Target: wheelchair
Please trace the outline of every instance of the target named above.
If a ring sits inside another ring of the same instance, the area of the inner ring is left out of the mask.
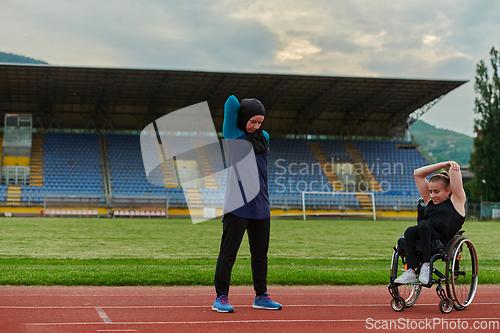
[[[403,270],[399,264],[405,266],[405,249],[404,234],[398,241],[398,245],[393,247],[394,251],[391,264],[390,282],[388,288],[392,297],[391,304],[392,309],[399,312],[415,304],[419,297],[423,287],[430,288],[437,283],[436,292],[440,299],[439,308],[442,313],[449,314],[453,309],[462,310],[471,304],[476,293],[478,281],[478,264],[476,252],[473,243],[463,235],[465,231],[461,230],[445,245],[439,240],[431,240],[431,250],[430,270],[431,274],[429,284],[424,286],[421,282],[406,284],[398,284],[394,282],[398,275],[398,271]],[[419,273],[422,261],[421,245],[419,239],[415,243],[415,254],[417,261],[416,273]],[[424,200],[420,198],[418,208],[418,222],[422,219],[425,208],[422,204]],[[444,263],[444,267],[439,270],[434,266],[443,266],[440,261]]]

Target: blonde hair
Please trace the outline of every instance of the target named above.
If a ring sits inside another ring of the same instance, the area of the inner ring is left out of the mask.
[[[439,181],[443,182],[444,186],[444,187],[446,190],[449,186],[450,188],[450,180],[449,173],[446,171],[442,171],[438,174],[433,174],[435,175],[431,176],[428,182],[435,182]],[[451,197],[451,193],[450,191],[450,195]]]

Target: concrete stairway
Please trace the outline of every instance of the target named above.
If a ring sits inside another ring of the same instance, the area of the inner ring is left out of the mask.
[[[173,160],[161,163],[161,170],[163,178],[163,183],[165,188],[177,188],[180,184],[178,186],[177,181],[177,177],[175,169],[174,161]],[[168,154],[168,145],[162,145],[163,149],[165,150],[165,154]],[[159,156],[162,156],[162,152],[159,150],[158,152]]]
[[[322,171],[323,170],[324,174],[327,178],[328,183],[332,184],[333,191],[343,191],[342,185],[339,179],[335,173],[334,174],[333,166],[325,167],[326,164],[329,163],[323,150],[318,142],[306,141],[317,160],[317,161],[321,166]]]
[[[43,186],[43,159],[44,155],[43,148],[43,136],[38,134],[32,136],[31,158],[30,161],[30,186]]]
[[[9,186],[7,190],[7,195],[6,202],[8,206],[19,206],[21,202],[21,196],[20,198],[21,192],[21,187],[19,186]]]
[[[190,208],[202,208],[203,206],[202,199],[198,189],[188,189],[184,190],[187,192],[187,200],[186,200],[189,205]]]
[[[217,181],[213,173],[213,167],[211,163],[206,149],[198,149],[196,150],[198,165],[202,174],[205,178],[204,188],[211,189],[218,189]]]
[[[369,186],[369,190],[374,192],[381,191],[380,185],[373,174],[372,175],[368,166],[355,146],[354,142],[345,142],[344,145],[345,148],[352,160],[357,170],[360,165],[362,168],[361,177]],[[362,207],[367,209],[371,209],[371,201],[368,195],[356,195]]]

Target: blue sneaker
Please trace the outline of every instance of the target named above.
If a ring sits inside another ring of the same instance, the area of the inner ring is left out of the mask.
[[[276,310],[280,310],[282,309],[282,305],[276,302],[271,299],[269,294],[267,293],[266,293],[262,296],[255,296],[253,307],[253,308],[257,309]]]
[[[226,313],[232,313],[234,312],[234,308],[230,305],[228,298],[225,294],[215,298],[214,305],[213,303],[212,310],[219,312]]]

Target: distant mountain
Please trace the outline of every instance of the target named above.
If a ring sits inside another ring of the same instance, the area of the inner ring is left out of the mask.
[[[470,154],[473,150],[473,138],[469,136],[448,130],[437,128],[423,121],[417,120],[411,127],[411,132],[414,140],[420,147],[420,151],[422,155],[428,163],[434,163],[442,161],[453,160],[462,165],[469,165]]]
[[[27,57],[22,56],[9,53],[0,52],[0,63],[19,63],[40,64],[47,64],[49,63],[43,61],[34,59]]]

